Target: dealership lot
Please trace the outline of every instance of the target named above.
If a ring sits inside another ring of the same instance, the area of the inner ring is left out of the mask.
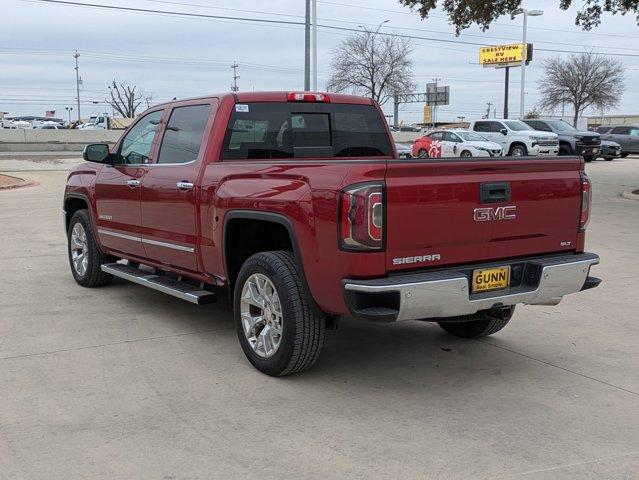
[[[594,186],[593,214],[588,233],[587,250],[600,254],[602,263],[591,272],[605,280],[599,288],[569,297],[556,307],[519,307],[511,324],[496,336],[480,341],[465,341],[445,335],[437,326],[419,322],[376,324],[345,318],[337,331],[329,331],[318,365],[307,373],[282,379],[266,377],[249,365],[239,347],[227,303],[198,307],[122,281],[101,289],[83,289],[75,284],[69,271],[60,209],[67,170],[78,156],[12,155],[0,155],[0,171],[38,181],[38,186],[0,192],[0,268],[0,479],[130,478],[141,479],[320,478],[631,479],[639,477],[639,294],[639,259],[639,202],[621,198],[621,192],[639,188],[639,157],[587,164],[586,168]]]

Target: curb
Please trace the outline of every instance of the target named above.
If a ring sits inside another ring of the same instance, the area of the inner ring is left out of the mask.
[[[635,200],[639,201],[639,194],[635,194],[629,191],[625,191],[620,195],[624,198],[628,199]]]
[[[25,187],[34,186],[38,183],[32,180],[25,180],[18,177],[8,176],[10,175],[3,175],[6,177],[13,178],[21,181],[18,183],[12,184],[10,185],[0,186],[0,191],[6,190],[10,190]]]

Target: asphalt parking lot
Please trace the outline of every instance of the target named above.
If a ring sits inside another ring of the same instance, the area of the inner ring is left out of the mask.
[[[120,280],[102,289],[83,289],[75,284],[69,271],[61,214],[61,202],[66,173],[74,158],[0,156],[0,169],[39,182],[37,186],[0,192],[0,479],[157,479],[164,480],[253,478],[272,479],[343,478],[384,479],[639,479],[639,201],[621,198],[622,191],[639,188],[639,158],[595,162],[585,167],[594,185],[593,211],[586,248],[602,256],[592,273],[605,281],[599,288],[569,297],[556,307],[519,307],[511,324],[499,334],[480,341],[466,341],[446,335],[435,325],[418,322],[379,325],[343,318],[338,331],[329,331],[321,358],[310,372],[281,379],[261,375],[246,361],[235,336],[230,310],[226,302],[201,308]]]

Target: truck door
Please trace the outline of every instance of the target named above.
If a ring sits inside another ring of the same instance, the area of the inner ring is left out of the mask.
[[[208,138],[213,122],[218,103],[218,99],[205,99],[176,104],[169,113],[168,119],[159,141],[159,150],[156,161],[150,165],[142,183],[141,200],[142,235],[146,256],[151,260],[184,270],[197,271],[199,227],[198,223],[199,195],[199,185],[198,180]]]
[[[96,222],[98,235],[102,246],[143,258],[145,252],[141,240],[140,193],[140,187],[155,146],[155,140],[159,124],[164,112],[162,108],[142,116],[128,131],[117,146],[118,162],[112,166],[105,165],[98,174],[95,184],[95,192],[97,216]]]

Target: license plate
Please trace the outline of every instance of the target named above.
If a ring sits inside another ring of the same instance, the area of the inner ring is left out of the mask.
[[[472,293],[482,292],[506,288],[509,286],[510,272],[510,266],[500,267],[485,269],[474,270],[472,276]]]

